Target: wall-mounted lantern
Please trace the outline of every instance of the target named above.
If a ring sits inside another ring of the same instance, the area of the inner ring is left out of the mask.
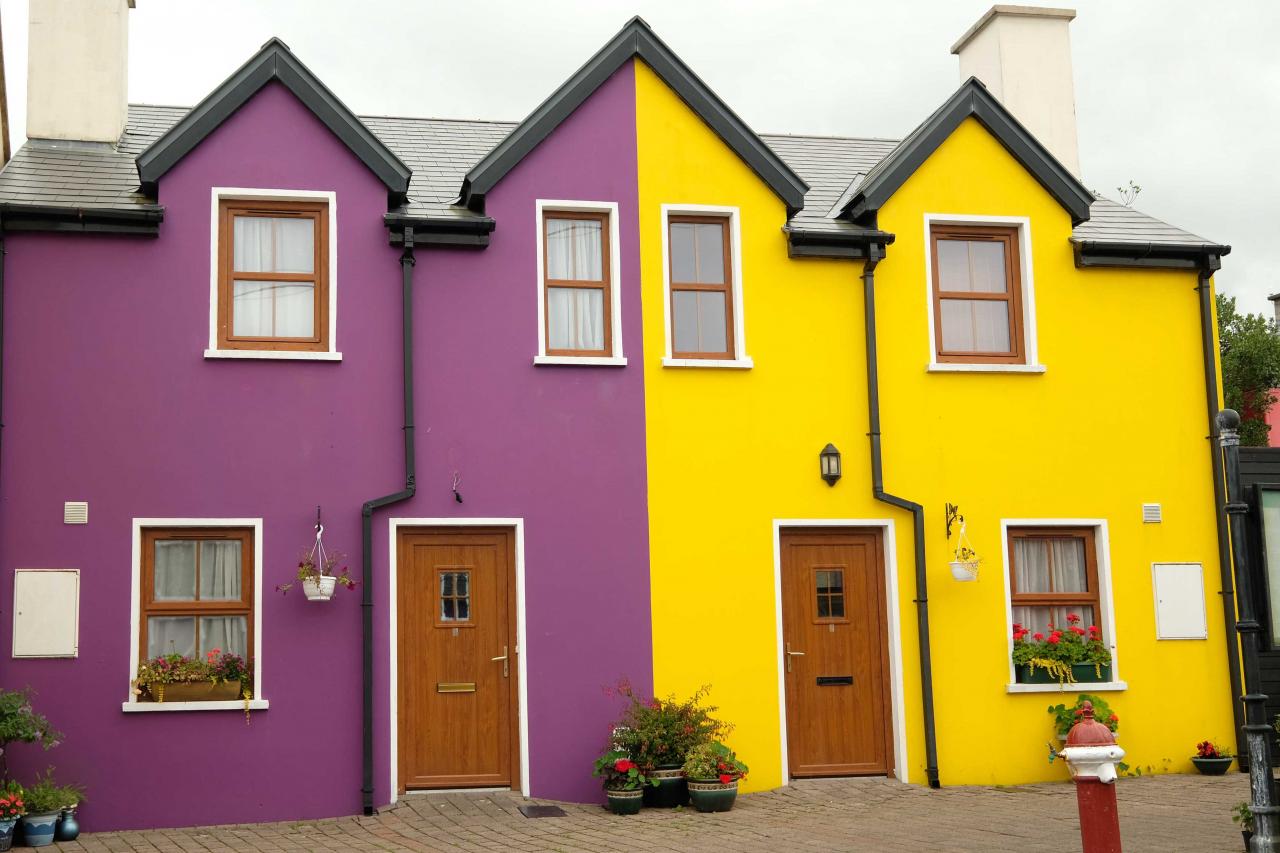
[[[829,486],[833,486],[841,477],[841,455],[837,448],[829,442],[820,453],[820,475],[827,482]]]

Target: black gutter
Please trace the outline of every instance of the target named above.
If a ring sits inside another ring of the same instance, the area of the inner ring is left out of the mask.
[[[164,217],[164,208],[157,205],[141,205],[134,209],[101,209],[0,203],[0,222],[4,231],[38,231],[136,234],[146,236],[157,236]]]
[[[374,759],[373,682],[374,668],[372,572],[372,518],[374,510],[411,499],[416,492],[413,386],[413,348],[412,293],[415,239],[412,227],[405,227],[402,239],[404,247],[401,257],[402,287],[402,324],[405,487],[399,491],[366,501],[361,508],[362,534],[362,570],[363,744],[362,807],[365,816],[377,814],[374,806],[373,767]]]
[[[472,215],[461,217],[426,217],[395,213],[389,213],[384,216],[384,223],[389,228],[391,246],[403,245],[406,228],[411,232],[413,243],[418,246],[447,246],[485,248],[489,242],[489,235],[495,230],[496,224],[491,217]]]
[[[1160,243],[1124,241],[1072,240],[1076,267],[1109,267],[1200,270],[1213,258],[1220,264],[1220,258],[1231,251],[1231,246],[1205,243]]]
[[[865,229],[834,231],[809,231],[787,225],[783,229],[788,241],[788,257],[793,258],[815,257],[865,260],[870,247],[878,244],[883,247],[894,242],[895,234],[873,229]]]
[[[923,505],[886,492],[883,485],[876,325],[875,319],[874,270],[884,255],[884,245],[872,243],[867,246],[867,256],[862,275],[864,296],[864,313],[867,371],[869,430],[873,495],[876,500],[912,512],[914,527],[913,535],[920,666],[926,757],[926,773],[930,788],[940,788],[934,710],[929,625],[924,527],[924,510]]]
[[[1236,626],[1236,605],[1234,593],[1234,583],[1226,507],[1225,476],[1222,454],[1219,446],[1217,366],[1216,356],[1213,295],[1210,280],[1214,272],[1221,267],[1220,257],[1205,257],[1198,279],[1202,356],[1209,428],[1208,436],[1213,478],[1215,518],[1219,560],[1221,593],[1231,688],[1233,720],[1237,739],[1236,755],[1243,759],[1246,755],[1240,751],[1240,735],[1245,724],[1244,710],[1237,698],[1244,694]],[[1247,759],[1237,760],[1238,770],[1247,773]]]

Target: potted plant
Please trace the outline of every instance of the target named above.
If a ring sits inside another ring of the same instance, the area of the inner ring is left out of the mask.
[[[976,580],[979,566],[981,562],[976,553],[963,539],[955,554],[955,559],[949,563],[950,568],[953,578],[958,581],[965,582]]]
[[[350,577],[349,568],[345,563],[339,570],[337,565],[344,560],[344,556],[337,552],[326,554],[322,539],[324,530],[323,525],[317,520],[315,542],[309,551],[304,551],[299,560],[294,582],[279,585],[275,588],[284,595],[297,583],[301,582],[307,601],[330,601],[339,584],[353,591],[357,583]]]
[[[11,781],[0,790],[0,851],[9,851],[13,843],[15,824],[26,812],[21,785]]]
[[[657,785],[656,780],[649,780],[641,768],[621,750],[610,749],[596,760],[593,775],[602,778],[609,809],[616,815],[633,815],[638,813],[642,807],[644,788],[648,785]]]
[[[1197,744],[1197,754],[1190,759],[1202,775],[1224,775],[1229,768],[1234,758],[1232,753],[1228,750],[1223,750],[1211,741],[1206,740]]]
[[[1107,726],[1114,734],[1118,729],[1119,717],[1101,697],[1089,694],[1080,694],[1074,704],[1070,706],[1063,704],[1049,706],[1048,711],[1054,718],[1055,730],[1060,741],[1065,742],[1070,729],[1083,718],[1083,706],[1086,701],[1091,703],[1094,711],[1094,720]]]
[[[1047,635],[1042,632],[1032,632],[1016,622],[1013,627],[1013,660],[1017,682],[1036,684],[1090,682],[1105,682],[1111,680],[1111,653],[1103,641],[1098,626],[1079,627],[1080,617],[1075,613],[1067,615],[1068,628],[1064,630],[1057,629],[1051,624]]]
[[[80,833],[80,829],[75,812],[77,808],[84,800],[84,790],[80,785],[68,784],[60,788],[63,805],[55,831],[55,841],[72,841],[77,839]]]
[[[731,809],[736,799],[739,780],[745,777],[748,767],[736,757],[735,752],[720,742],[711,742],[697,746],[688,754],[682,769],[687,781],[691,802],[698,812],[723,812]]]
[[[64,804],[64,796],[62,790],[53,780],[53,768],[49,768],[43,776],[37,775],[36,782],[23,788],[23,797],[25,812],[21,819],[24,840],[27,846],[36,847],[47,846],[53,842],[57,822]]]
[[[46,718],[34,711],[31,701],[32,693],[29,689],[13,691],[0,690],[0,776],[8,778],[7,760],[10,744],[15,743],[40,743],[46,751],[56,746],[61,742],[62,734],[53,729]]]
[[[676,700],[674,696],[643,700],[624,682],[617,691],[629,701],[620,723],[614,727],[612,747],[625,753],[657,785],[644,788],[644,804],[651,807],[668,808],[686,805],[689,801],[688,788],[682,769],[685,759],[695,747],[716,739],[729,731],[730,727],[713,717],[715,707],[701,705],[711,688],[705,685],[686,700]]]
[[[134,693],[144,701],[226,701],[249,697],[251,685],[251,672],[247,663],[238,655],[215,648],[202,660],[177,654],[163,655],[141,663],[133,683]]]
[[[1240,826],[1246,853],[1250,850],[1250,845],[1254,827],[1254,817],[1249,801],[1241,801],[1232,810],[1232,821]]]

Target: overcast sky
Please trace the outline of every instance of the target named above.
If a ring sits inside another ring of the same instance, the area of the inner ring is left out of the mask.
[[[357,113],[516,120],[522,118],[634,15],[641,14],[670,46],[758,132],[902,137],[938,106],[958,85],[958,62],[948,48],[991,4],[988,0],[550,0],[139,0],[130,15],[130,101],[191,106],[276,34]],[[1115,188],[1132,180],[1143,188],[1134,207],[1233,248],[1218,278],[1219,286],[1251,311],[1271,313],[1266,295],[1280,290],[1280,240],[1276,236],[1280,194],[1280,2],[1229,0],[1080,0],[1072,34],[1081,160],[1085,185],[1115,198]],[[27,0],[0,0],[11,121],[15,143],[24,139]]]

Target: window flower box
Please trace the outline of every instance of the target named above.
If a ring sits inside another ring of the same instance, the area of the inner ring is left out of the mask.
[[[241,699],[242,681],[236,680],[215,682],[209,681],[162,684],[150,684],[147,688],[147,700],[158,702],[229,701]]]
[[[1111,681],[1112,654],[1102,639],[1101,629],[1096,625],[1080,627],[1081,617],[1073,612],[1066,616],[1067,628],[1060,629],[1049,623],[1047,633],[1024,628],[1021,624],[1014,623],[1012,657],[1017,682],[1024,684],[1065,684],[1078,682],[1093,683]]]
[[[1077,663],[1070,665],[1071,678],[1060,681],[1058,677],[1046,669],[1028,664],[1022,664],[1015,667],[1016,682],[1020,684],[1090,683],[1111,682],[1111,667],[1109,663],[1096,666],[1091,663]]]

